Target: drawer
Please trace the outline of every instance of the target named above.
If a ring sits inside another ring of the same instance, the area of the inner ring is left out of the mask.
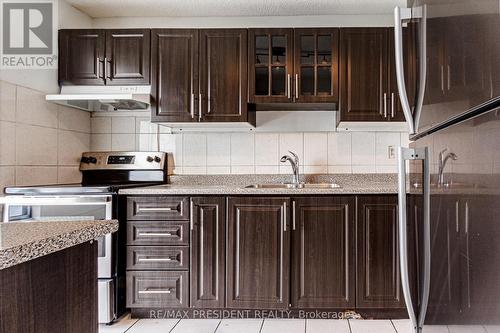
[[[129,221],[127,224],[127,245],[189,245],[189,222],[173,221]]]
[[[189,247],[171,246],[166,247],[162,246],[127,246],[127,270],[185,270],[189,269]]]
[[[189,197],[127,197],[127,220],[189,220]]]
[[[127,302],[127,307],[133,308],[148,307],[188,307],[188,271],[182,271],[156,272],[140,271],[128,271],[126,276],[127,292],[126,296]]]

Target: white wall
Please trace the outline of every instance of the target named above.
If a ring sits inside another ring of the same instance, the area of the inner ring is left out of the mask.
[[[57,81],[57,69],[36,69],[32,70],[28,69],[12,69],[6,70],[0,70],[0,80],[12,83],[21,86],[34,89],[42,92],[51,93],[59,92],[59,89]],[[87,15],[83,13],[71,6],[63,0],[56,1],[58,13],[58,23],[59,29],[72,28],[92,28],[92,19]],[[57,39],[55,42],[57,48]]]
[[[81,182],[81,177],[78,166],[81,153],[88,150],[90,145],[90,114],[85,112],[56,105],[45,101],[45,93],[6,82],[0,80],[0,194],[5,186],[14,185],[31,185]]]
[[[94,28],[208,28],[245,28],[268,27],[376,27],[393,26],[393,19],[392,15],[323,15],[321,16],[282,16],[242,17],[121,17],[99,18],[92,19]]]
[[[167,127],[151,124],[147,113],[128,114],[121,112],[112,116],[95,113],[91,119],[91,150],[112,151],[128,150],[157,151],[159,142],[159,150],[169,152],[169,174],[268,174],[289,173],[291,168],[278,162],[281,156],[292,150],[298,154],[301,159],[301,172],[310,173],[396,173],[396,158],[388,159],[388,146],[408,146],[408,136],[407,132],[374,132],[370,131],[356,132],[272,132],[258,133],[250,132],[218,133],[194,132],[172,134]]]

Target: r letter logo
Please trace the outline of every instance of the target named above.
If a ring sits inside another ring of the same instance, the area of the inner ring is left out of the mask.
[[[49,1],[36,1],[28,2],[12,1],[4,0],[2,4],[2,59],[1,64],[2,68],[54,68],[57,64],[56,57],[54,51],[55,30],[54,13],[54,3]]]

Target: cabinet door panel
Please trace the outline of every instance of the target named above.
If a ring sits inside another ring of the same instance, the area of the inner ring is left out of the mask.
[[[404,300],[400,286],[397,215],[397,196],[359,196],[358,200],[357,253],[357,308],[405,308]]]
[[[248,76],[249,86],[249,102],[254,103],[266,103],[270,102],[281,103],[285,103],[292,102],[292,95],[290,90],[292,85],[291,78],[293,74],[293,29],[249,29],[248,42],[249,50],[248,54],[249,70]]]
[[[83,30],[59,30],[59,84],[90,85],[105,85],[104,68],[104,53],[105,41],[104,30],[98,30],[87,29]]]
[[[106,85],[149,84],[150,80],[150,29],[133,30],[129,29],[121,30],[107,30],[106,33]]]
[[[227,260],[227,292],[226,307],[231,308],[287,308],[289,301],[289,262],[290,238],[288,222],[290,216],[287,212],[289,205],[289,198],[276,198],[232,197],[228,200],[228,229]]]
[[[192,252],[191,279],[191,307],[205,307],[216,308],[224,306],[225,268],[225,255],[224,251],[225,247],[225,199],[220,197],[201,197],[197,198],[192,198],[192,234],[191,248]]]
[[[198,92],[198,30],[176,29],[152,29],[152,54],[151,58],[152,64],[152,108],[152,121],[157,122],[185,122],[198,121],[198,111],[196,99]]]
[[[295,102],[329,102],[331,103],[338,102],[339,98],[338,82],[339,78],[338,53],[339,33],[339,29],[333,28],[309,28],[307,29],[294,29],[294,80],[298,80],[295,84],[294,90],[298,90],[294,94]]]
[[[247,29],[213,29],[213,30],[200,30],[200,97],[201,117],[203,121],[220,122],[247,122],[247,56]]]
[[[340,116],[342,121],[387,121],[386,113],[389,111],[387,107],[387,95],[388,91],[387,82],[387,28],[348,28],[341,29],[340,46],[341,55],[340,60]]]
[[[355,306],[355,252],[351,250],[355,247],[355,197],[314,198],[299,198],[295,199],[293,215],[292,251],[292,306],[300,308],[342,308]]]
[[[416,24],[409,23],[407,27],[403,29],[403,53],[406,91],[409,103],[411,108],[416,105],[416,84],[417,70],[416,47]],[[390,110],[388,118],[392,121],[406,121],[400,100],[396,76],[394,36],[394,29],[390,27],[388,34],[388,48],[389,56],[388,60],[389,76],[388,110]]]

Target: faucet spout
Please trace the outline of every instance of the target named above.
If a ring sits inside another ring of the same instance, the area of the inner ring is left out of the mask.
[[[290,155],[285,155],[281,157],[280,162],[283,163],[290,162],[292,169],[293,173],[292,178],[292,184],[299,184],[300,180],[299,169],[299,160],[298,155],[291,151],[289,151]]]

